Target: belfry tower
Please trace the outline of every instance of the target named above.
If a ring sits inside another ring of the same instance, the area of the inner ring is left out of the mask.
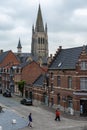
[[[43,58],[41,59],[46,58],[47,60],[48,56],[48,42],[47,27],[47,23],[45,26],[45,28],[44,28],[42,16],[40,5],[39,3],[39,5],[37,17],[35,28],[34,29],[34,24],[32,27],[32,38],[31,49],[31,53],[33,56],[37,56],[39,60],[39,58]]]

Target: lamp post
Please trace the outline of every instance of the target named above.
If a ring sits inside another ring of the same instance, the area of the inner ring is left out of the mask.
[[[64,112],[65,114],[65,109],[66,101],[66,97],[64,95],[62,99],[63,100],[64,106]]]
[[[46,76],[46,81],[48,93],[48,107],[50,103],[50,96],[49,83],[49,73],[47,73]]]
[[[12,66],[10,69],[10,88],[12,93],[14,93],[14,68]]]

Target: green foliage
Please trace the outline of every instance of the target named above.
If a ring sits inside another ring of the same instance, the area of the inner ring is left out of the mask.
[[[22,80],[18,82],[18,88],[22,95],[23,98],[24,87],[25,83],[25,82],[26,81]]]

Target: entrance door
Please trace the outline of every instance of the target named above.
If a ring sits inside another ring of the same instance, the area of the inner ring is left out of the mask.
[[[87,99],[83,98],[85,99],[81,99],[80,102],[80,115],[85,116],[87,116]]]
[[[48,97],[49,96],[45,95],[45,105],[49,106],[48,105]]]
[[[32,92],[30,90],[29,95],[30,99],[32,99]]]

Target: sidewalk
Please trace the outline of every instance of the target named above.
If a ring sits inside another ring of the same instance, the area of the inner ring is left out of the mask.
[[[61,111],[61,116],[63,116],[65,118],[76,120],[83,121],[87,121],[87,117],[85,117],[78,115],[72,115],[69,113],[68,113]],[[47,106],[43,104],[39,104],[38,107],[42,107],[41,108],[51,112],[54,113],[55,113],[55,111],[56,109],[52,107]],[[13,98],[16,98],[14,99],[18,101],[21,102],[19,101],[23,98],[22,97],[16,96],[14,94]],[[34,105],[35,105],[35,104],[34,103]]]
[[[61,111],[61,116],[63,116],[65,118],[76,120],[83,121],[87,121],[87,117],[79,116],[81,115],[72,115],[69,113],[68,113]],[[45,105],[41,105],[38,107],[42,107],[41,108],[51,112],[55,113],[55,110],[57,109],[50,107],[49,107]]]

